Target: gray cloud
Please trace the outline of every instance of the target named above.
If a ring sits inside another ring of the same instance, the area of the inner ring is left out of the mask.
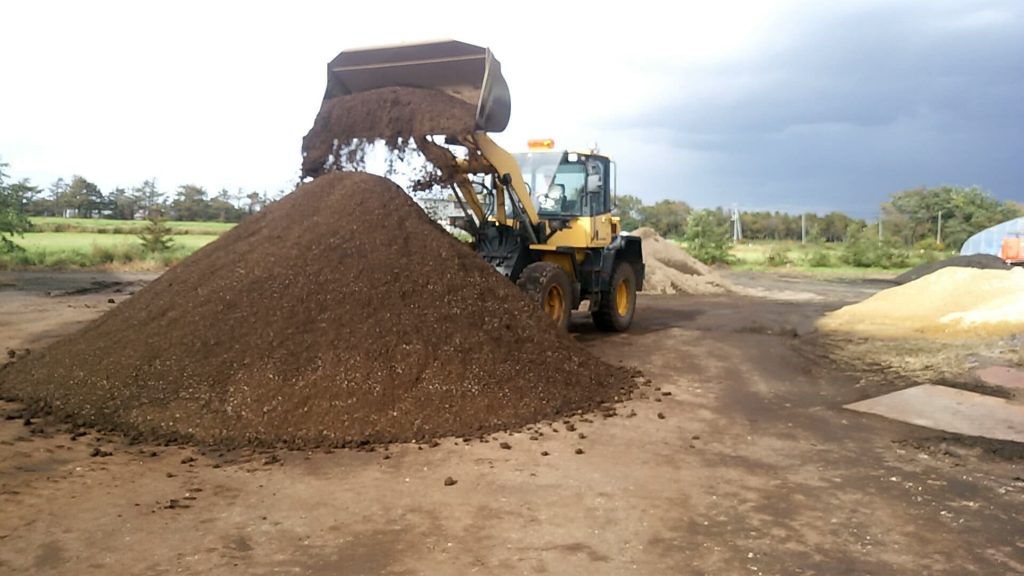
[[[887,194],[916,185],[979,185],[1001,198],[1024,200],[1024,78],[1024,4],[1012,1],[940,3],[924,1],[816,8],[796,14],[773,31],[779,40],[760,43],[761,51],[735,61],[704,68],[679,68],[672,71],[673,84],[660,107],[622,116],[606,128],[668,131],[672,158],[689,159],[683,172],[648,170],[640,187],[653,196],[677,196],[698,205],[739,204],[753,208],[816,210],[840,209],[870,217]]]

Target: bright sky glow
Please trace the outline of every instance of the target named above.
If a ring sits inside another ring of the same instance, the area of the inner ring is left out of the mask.
[[[1024,169],[1017,152],[1024,146],[1024,115],[1018,102],[1024,87],[1024,4],[1012,1],[706,2],[617,2],[442,3],[404,2],[88,2],[39,0],[6,5],[0,42],[0,155],[13,175],[41,185],[79,173],[107,190],[155,177],[162,190],[193,182],[208,189],[289,190],[298,177],[301,139],[312,123],[324,90],[326,63],[344,48],[449,37],[493,48],[511,88],[514,113],[508,130],[495,138],[510,150],[523,149],[528,138],[551,137],[561,147],[582,148],[596,142],[619,162],[620,189],[650,201],[673,197],[700,206],[739,204],[751,208],[870,211],[889,193],[920,184],[978,184],[1005,198],[1024,199]]]

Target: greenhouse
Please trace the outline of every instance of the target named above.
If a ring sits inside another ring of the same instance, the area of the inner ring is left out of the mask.
[[[1024,244],[1024,217],[1019,217],[994,226],[975,234],[966,241],[960,251],[961,255],[988,254],[999,256],[1008,261],[1016,263],[1024,261],[1024,253],[1022,253],[1022,244]]]

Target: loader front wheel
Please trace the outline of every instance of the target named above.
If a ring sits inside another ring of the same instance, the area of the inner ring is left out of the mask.
[[[558,265],[548,262],[536,262],[525,268],[517,281],[517,286],[539,305],[542,311],[555,322],[559,329],[567,330],[572,306],[572,286],[568,274]]]
[[[633,266],[623,260],[615,264],[608,291],[601,294],[600,304],[592,313],[592,318],[596,326],[603,331],[622,332],[628,330],[634,317],[636,300],[636,276]]]

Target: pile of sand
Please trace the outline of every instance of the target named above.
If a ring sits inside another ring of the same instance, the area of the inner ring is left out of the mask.
[[[645,267],[644,292],[662,294],[720,294],[734,291],[734,287],[726,280],[715,273],[712,269],[689,254],[677,244],[665,239],[648,227],[641,227],[630,234],[643,238],[642,248]]]
[[[825,316],[817,323],[821,329],[873,336],[948,338],[981,337],[1000,337],[1024,332],[1024,270],[991,270],[955,267],[946,267],[906,284],[882,291],[862,302],[842,308]]]
[[[713,275],[711,268],[690,255],[676,243],[666,240],[650,227],[641,227],[630,234],[643,238],[644,257],[654,259],[687,275],[706,276]]]
[[[305,185],[194,254],[86,328],[0,371],[0,393],[78,423],[122,431],[143,438],[170,438],[222,445],[347,445],[469,435],[515,427],[611,401],[626,391],[628,375],[598,360],[558,329],[508,280],[428,218],[402,190],[388,180],[361,173],[336,172]]]

